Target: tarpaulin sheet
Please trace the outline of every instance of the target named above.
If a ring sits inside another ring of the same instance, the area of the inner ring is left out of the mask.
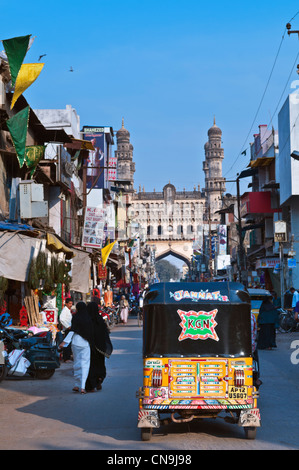
[[[88,293],[89,291],[90,264],[90,259],[88,253],[78,250],[74,250],[75,256],[72,260],[72,269],[71,273],[72,281],[70,285],[70,289],[74,291],[84,293]]]
[[[0,230],[4,230],[21,231],[32,231],[36,230],[35,228],[31,226],[26,224],[22,224],[11,222],[5,222],[1,221],[0,224]]]
[[[30,264],[36,247],[40,249],[41,240],[26,236],[16,232],[0,232],[0,275],[6,278],[24,282],[27,280]]]

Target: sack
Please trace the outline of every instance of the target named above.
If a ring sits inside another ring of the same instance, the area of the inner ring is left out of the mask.
[[[30,363],[23,355],[25,351],[26,350],[22,350],[14,349],[8,356],[9,363],[11,367],[10,367],[8,371],[8,375],[22,376],[26,374],[27,370],[30,365]]]

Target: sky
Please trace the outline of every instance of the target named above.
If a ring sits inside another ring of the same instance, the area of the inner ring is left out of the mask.
[[[63,109],[68,104],[75,108],[80,118],[81,125],[110,126],[116,131],[121,128],[122,119],[131,136],[136,167],[135,178],[135,190],[141,185],[147,191],[161,191],[169,181],[179,190],[192,190],[194,186],[204,187],[203,159],[208,130],[213,124],[214,115],[221,130],[224,151],[223,176],[232,181],[249,163],[249,144],[261,123],[277,129],[277,114],[288,94],[294,91],[291,87],[293,82],[298,79],[296,58],[299,51],[298,34],[286,35],[286,23],[292,19],[292,29],[299,29],[299,1],[274,2],[267,0],[257,2],[223,1],[203,2],[199,0],[154,0],[147,2],[140,0],[91,0],[87,2],[62,0],[38,1],[1,0],[1,40],[29,34],[37,37],[23,62],[37,62],[40,55],[45,54],[43,71],[36,81],[24,94],[32,109]],[[226,183],[227,193],[236,194],[236,183]],[[242,181],[242,191],[246,191],[250,179]],[[247,148],[247,156],[240,155]]]

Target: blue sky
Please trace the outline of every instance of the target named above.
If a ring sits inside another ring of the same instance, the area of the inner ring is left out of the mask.
[[[113,1],[91,0],[87,2],[56,0],[48,1],[1,1],[1,39],[28,34],[37,37],[24,62],[37,62],[39,55],[44,54],[45,66],[39,78],[24,94],[32,108],[63,108],[70,103],[80,116],[81,125],[107,125],[118,131],[123,116],[126,128],[130,131],[136,165],[135,187],[144,186],[146,190],[161,190],[169,180],[180,190],[204,184],[202,165],[208,129],[212,126],[214,114],[218,126],[222,129],[224,150],[223,175],[228,179],[232,179],[249,164],[249,152],[246,157],[239,155],[249,144],[259,124],[271,124],[270,119],[282,95],[279,110],[291,88],[291,81],[299,79],[295,66],[291,74],[293,63],[299,51],[298,36],[285,34],[273,73],[249,138],[246,140],[265,89],[287,23],[299,10],[298,1],[273,2],[266,0],[262,2],[216,1],[209,3],[191,0]],[[227,183],[227,192],[236,193],[235,183]],[[292,22],[293,29],[299,29],[299,13]],[[277,112],[272,123],[277,129]],[[243,182],[243,191],[247,188],[248,180]],[[75,69],[73,73],[68,72],[71,66]]]

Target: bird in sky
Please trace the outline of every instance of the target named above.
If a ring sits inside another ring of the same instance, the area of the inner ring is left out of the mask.
[[[38,61],[42,60],[40,59],[47,55],[48,54],[42,54],[41,56],[40,54]]]
[[[69,71],[72,72],[73,72],[73,70],[72,66],[71,66]]]

